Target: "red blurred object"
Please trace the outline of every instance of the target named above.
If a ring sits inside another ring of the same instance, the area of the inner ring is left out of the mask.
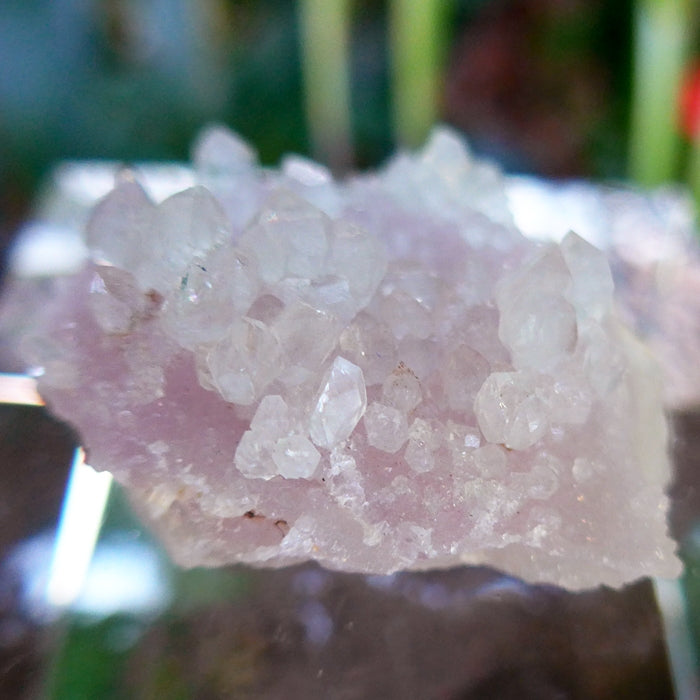
[[[687,138],[692,139],[697,138],[700,133],[700,60],[697,60],[692,66],[686,75],[681,88],[679,110],[680,127],[682,132]]]

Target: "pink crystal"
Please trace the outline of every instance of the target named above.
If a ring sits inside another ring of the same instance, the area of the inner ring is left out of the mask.
[[[676,576],[680,566],[666,528],[667,434],[655,367],[646,350],[613,314],[611,274],[604,254],[572,233],[560,245],[531,243],[517,230],[510,215],[503,178],[494,167],[474,159],[455,135],[438,129],[421,153],[399,155],[380,171],[336,184],[321,167],[289,158],[280,172],[255,169],[252,152],[235,137],[215,128],[199,139],[196,155],[196,186],[156,204],[128,177],[96,207],[86,236],[94,258],[78,274],[55,281],[51,299],[37,313],[37,332],[24,345],[25,362],[44,368],[39,387],[54,411],[78,427],[95,468],[111,470],[181,564],[215,566],[238,561],[275,567],[313,558],[328,568],[377,573],[475,563],[495,565],[523,578],[579,588],[600,584],[619,585],[643,575]]]

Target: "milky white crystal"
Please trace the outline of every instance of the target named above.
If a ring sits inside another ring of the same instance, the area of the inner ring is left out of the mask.
[[[273,448],[271,456],[277,468],[277,473],[284,478],[308,478],[312,477],[320,460],[320,454],[311,442],[305,436],[297,434],[278,439]]]
[[[313,558],[329,568],[376,573],[473,563],[493,565],[523,578],[581,588],[604,583],[616,586],[643,575],[676,576],[680,567],[666,529],[667,435],[654,364],[647,352],[614,314],[612,277],[605,255],[572,232],[559,245],[530,242],[514,226],[503,177],[492,165],[475,160],[455,133],[439,128],[420,153],[400,153],[378,172],[335,182],[326,169],[299,157],[287,157],[279,170],[258,169],[253,151],[233,134],[216,126],[199,137],[194,152],[193,187],[154,202],[129,171],[119,176],[115,189],[94,208],[86,235],[92,258],[77,275],[55,280],[51,298],[36,313],[36,333],[23,344],[26,362],[44,368],[39,387],[54,410],[79,428],[95,467],[112,470],[179,562],[194,566],[245,562],[277,566]]]
[[[394,453],[398,451],[406,441],[408,434],[408,427],[405,413],[395,408],[374,401],[367,409],[364,416],[364,424],[369,445],[385,452]]]

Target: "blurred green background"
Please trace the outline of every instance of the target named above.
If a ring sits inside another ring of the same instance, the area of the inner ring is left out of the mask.
[[[418,2],[395,0],[71,0],[2,0],[0,7],[0,223],[5,241],[24,213],[41,176],[55,160],[82,158],[133,160],[186,158],[193,136],[202,125],[213,120],[227,124],[255,145],[265,163],[275,162],[284,151],[309,152],[340,170],[377,165],[400,141],[416,146],[434,118],[462,129],[477,151],[493,156],[508,169],[547,176],[624,177],[636,166],[641,182],[685,177],[677,154],[648,157],[657,173],[645,174],[645,164],[634,166],[634,131],[643,130],[642,161],[654,137],[635,106],[634,94],[642,94],[642,113],[656,103],[655,131],[665,133],[654,148],[675,151],[684,146],[674,123],[660,124],[659,111],[671,112],[676,108],[652,81],[663,70],[662,86],[676,90],[680,72],[691,63],[694,3],[689,0],[616,0],[447,0]],[[650,45],[674,59],[647,69],[638,58],[654,51],[635,49],[635,23],[661,27]]]

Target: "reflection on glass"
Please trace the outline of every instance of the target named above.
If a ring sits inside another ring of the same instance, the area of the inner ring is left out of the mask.
[[[85,463],[83,448],[78,448],[75,454],[56,537],[55,548],[47,588],[47,599],[50,604],[59,608],[70,606],[77,598],[83,587],[98,536],[112,481],[111,473],[97,472]]]

